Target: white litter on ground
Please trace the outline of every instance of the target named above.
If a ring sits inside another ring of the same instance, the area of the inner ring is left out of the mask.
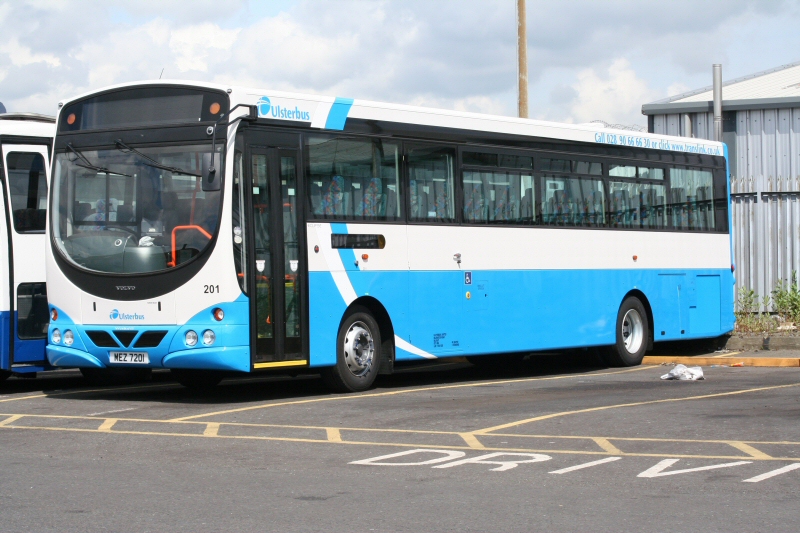
[[[692,367],[687,367],[682,364],[678,364],[668,373],[661,376],[661,380],[705,380],[702,368],[698,366]]]

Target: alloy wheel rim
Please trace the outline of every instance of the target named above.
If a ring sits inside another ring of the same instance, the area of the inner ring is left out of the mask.
[[[632,354],[637,353],[640,349],[644,340],[644,330],[642,318],[639,312],[634,309],[630,309],[625,314],[622,320],[621,329],[621,333],[624,345],[627,351]]]
[[[374,340],[370,330],[363,322],[357,321],[350,326],[344,338],[344,358],[350,372],[355,376],[360,377],[366,375],[372,367],[375,353]]]

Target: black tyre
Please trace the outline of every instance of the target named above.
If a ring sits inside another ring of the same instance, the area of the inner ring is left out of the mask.
[[[152,372],[151,368],[100,368],[89,367],[85,368],[80,368],[80,371],[86,381],[93,385],[111,385],[130,384],[147,381],[151,378]]]
[[[613,366],[636,366],[641,364],[649,343],[651,333],[646,311],[641,301],[635,297],[628,297],[623,302],[619,310],[616,325],[616,343],[607,351],[608,363]]]
[[[179,383],[185,387],[195,390],[209,390],[215,388],[221,382],[224,377],[223,373],[215,371],[187,369],[171,369],[171,373]]]
[[[337,361],[335,366],[324,368],[321,373],[323,379],[327,386],[337,392],[357,392],[369,389],[373,384],[378,374],[381,365],[382,343],[378,324],[367,309],[362,307],[353,307],[343,321],[337,337]]]
[[[12,373],[8,371],[0,370],[0,382],[4,381],[12,375]]]

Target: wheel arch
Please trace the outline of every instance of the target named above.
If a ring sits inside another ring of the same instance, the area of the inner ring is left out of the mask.
[[[382,350],[383,360],[381,366],[380,373],[392,373],[395,357],[394,334],[394,328],[389,313],[380,301],[373,297],[369,296],[362,296],[353,301],[348,307],[342,317],[340,324],[340,328],[345,319],[352,311],[353,307],[362,307],[367,309],[375,319],[378,325],[382,343]]]
[[[652,308],[648,298],[640,289],[632,289],[626,293],[620,301],[618,308],[621,307],[623,302],[630,297],[636,297],[641,302],[645,309],[649,326],[649,335],[647,341],[647,350],[653,350],[654,334],[655,329]]]

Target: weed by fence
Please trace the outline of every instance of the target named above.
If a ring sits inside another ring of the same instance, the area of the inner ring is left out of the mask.
[[[735,313],[736,321],[736,331],[743,333],[759,333],[767,335],[775,331],[783,323],[789,322],[796,323],[800,322],[800,288],[798,284],[796,272],[793,270],[790,282],[780,279],[776,284],[770,295],[760,297],[754,290],[744,287],[740,288],[737,297]]]

